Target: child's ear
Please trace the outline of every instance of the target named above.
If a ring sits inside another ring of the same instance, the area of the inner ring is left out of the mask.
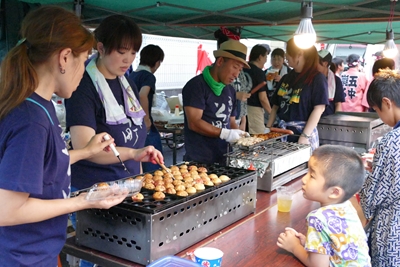
[[[382,100],[382,105],[386,105],[389,110],[390,106],[391,108],[392,102],[389,98],[385,97],[383,97]]]
[[[341,187],[335,186],[330,188],[329,189],[329,198],[337,200],[340,199],[342,199],[344,195],[345,194],[343,189]]]

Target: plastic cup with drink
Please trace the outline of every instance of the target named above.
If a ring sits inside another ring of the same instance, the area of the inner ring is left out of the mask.
[[[267,72],[266,77],[267,81],[273,81],[275,79],[276,75],[280,74],[279,73],[279,70],[277,69],[271,69],[267,70]]]
[[[277,195],[278,211],[283,212],[289,212],[291,208],[294,191],[289,187],[285,186],[280,186],[276,189],[277,191]]]

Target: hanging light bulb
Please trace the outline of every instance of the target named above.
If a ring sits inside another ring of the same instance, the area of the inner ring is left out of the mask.
[[[311,47],[315,44],[316,40],[316,33],[313,26],[311,21],[312,17],[313,8],[312,7],[312,2],[307,3],[303,1],[302,3],[301,12],[301,20],[299,26],[296,31],[294,35],[294,41],[297,46],[302,49],[306,49]]]
[[[391,0],[390,13],[388,24],[386,30],[386,42],[384,46],[383,53],[384,57],[390,58],[394,58],[397,55],[398,51],[396,46],[394,42],[394,33],[392,27],[392,22],[394,17],[395,5],[397,0]]]
[[[384,46],[383,53],[384,57],[390,58],[394,58],[397,54],[398,52],[398,50],[394,42],[394,33],[392,29],[388,30],[386,30],[386,42]]]

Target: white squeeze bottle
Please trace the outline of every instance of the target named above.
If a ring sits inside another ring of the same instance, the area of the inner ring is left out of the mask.
[[[175,109],[174,115],[178,117],[180,112],[179,109],[179,105],[177,105],[176,104]]]

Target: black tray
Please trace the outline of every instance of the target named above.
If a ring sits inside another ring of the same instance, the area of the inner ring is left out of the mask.
[[[200,191],[190,195],[186,197],[182,197],[172,194],[165,194],[166,198],[162,200],[156,200],[151,196],[157,191],[144,188],[142,188],[141,192],[145,198],[141,201],[133,201],[130,197],[125,199],[119,206],[131,210],[154,214],[176,205],[188,200],[199,196],[236,181],[252,175],[254,171],[231,167],[225,166],[221,166],[217,164],[205,164],[194,162],[189,162],[187,166],[193,165],[199,167],[204,167],[207,169],[207,173],[210,174],[214,173],[218,176],[222,175],[226,175],[231,178],[229,181],[221,183],[222,184],[211,186],[205,186],[205,190]],[[184,164],[180,164],[179,166]]]
[[[126,198],[122,203],[118,205],[118,206],[132,210],[148,213],[154,214],[173,206],[181,203],[185,201],[187,197],[182,197],[172,194],[165,194],[165,199],[161,200],[157,200],[152,197],[155,191],[142,188],[141,192],[145,198],[140,201],[133,201],[131,197]]]

